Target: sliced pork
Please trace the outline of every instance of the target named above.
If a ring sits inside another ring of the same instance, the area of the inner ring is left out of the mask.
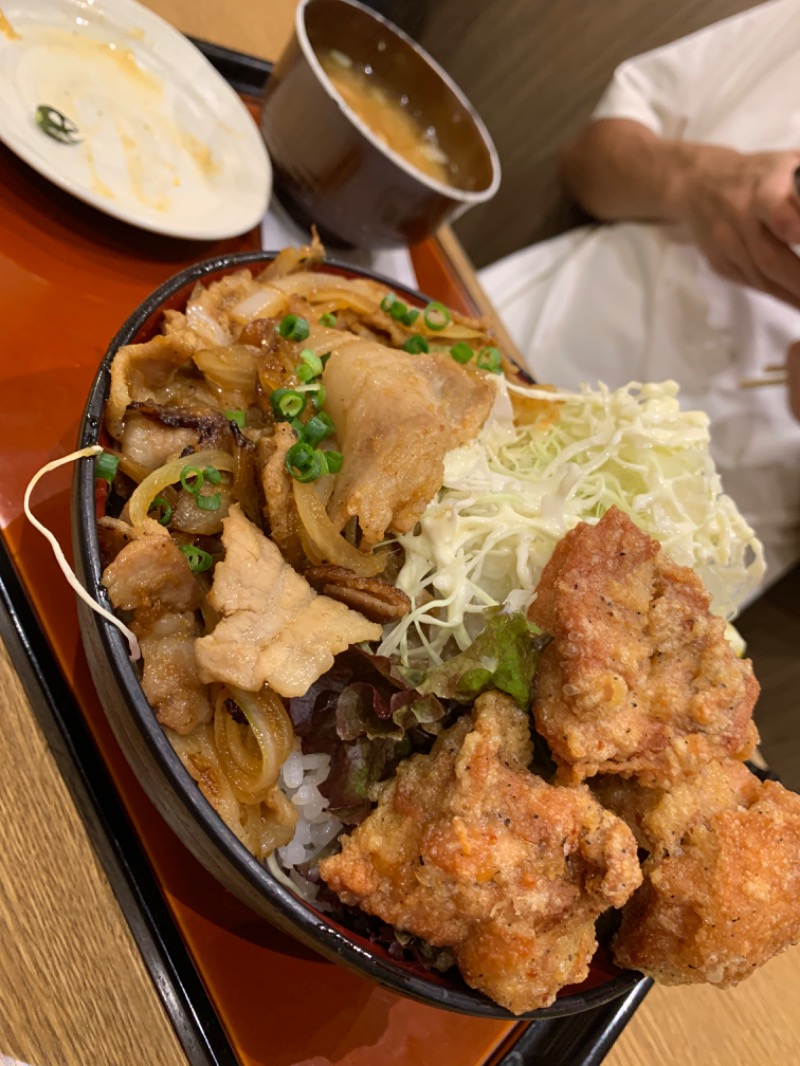
[[[196,641],[196,654],[200,677],[205,682],[220,681],[255,693],[266,683],[283,697],[304,696],[311,684],[333,665],[334,656],[352,644],[379,639],[383,628],[342,604],[314,592],[307,582],[284,561],[277,546],[246,519],[239,507],[234,505],[224,523],[222,542],[226,552],[225,559],[217,565],[208,603],[222,618],[212,633]]]
[[[342,529],[350,517],[357,515],[366,546],[377,544],[387,531],[401,533],[411,530],[442,485],[446,452],[475,438],[488,416],[496,393],[486,376],[457,364],[448,354],[413,355],[385,347],[375,342],[350,340],[343,349],[333,349],[322,376],[327,393],[326,407],[333,420],[344,461],[328,511],[335,528]]]

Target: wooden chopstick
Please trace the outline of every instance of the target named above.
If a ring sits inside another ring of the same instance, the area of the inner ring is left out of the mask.
[[[748,378],[740,380],[738,384],[738,388],[758,388],[776,385],[786,385],[788,382],[788,374],[785,364],[770,364],[763,367],[764,377]]]
[[[788,375],[784,369],[779,372],[775,372],[772,376],[767,377],[743,379],[738,382],[738,387],[748,389],[758,388],[777,385],[781,385],[785,386],[788,382]]]

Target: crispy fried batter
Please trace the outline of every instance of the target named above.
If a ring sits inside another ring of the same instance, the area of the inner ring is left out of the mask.
[[[736,984],[759,966],[800,938],[800,797],[771,780],[763,784],[741,764],[727,761],[710,764],[698,775],[668,789],[645,789],[622,780],[611,786],[616,796],[615,807],[635,824],[652,853],[643,866],[645,882],[624,909],[622,925],[613,945],[617,964],[638,969],[669,985],[707,981],[721,988]],[[606,802],[614,797],[604,788]]]
[[[655,857],[663,857],[676,849],[687,832],[696,825],[705,824],[711,815],[737,805],[748,807],[757,799],[761,788],[760,780],[741,762],[733,760],[714,760],[696,773],[666,787],[646,787],[635,780],[614,775],[599,775],[590,782],[591,790],[602,805],[623,819],[633,832],[640,847]]]
[[[492,692],[480,698],[472,711],[439,737],[431,753],[407,760],[384,789],[378,807],[343,843],[342,852],[321,862],[321,875],[340,898],[438,946],[450,946],[465,980],[517,1014],[551,1004],[561,986],[585,979],[596,946],[594,921],[608,907],[622,905],[642,880],[633,837],[621,820],[602,809],[585,788],[553,787],[527,770],[532,751],[527,716],[506,696]]]
[[[746,757],[758,738],[750,716],[759,691],[749,660],[738,660],[724,636],[725,621],[710,614],[708,594],[694,570],[674,564],[658,544],[616,508],[611,508],[597,525],[580,524],[559,543],[543,573],[529,617],[554,638],[540,658],[534,711],[537,727],[550,745],[564,780],[578,781],[600,772],[647,775],[649,783],[678,778],[716,757]]]

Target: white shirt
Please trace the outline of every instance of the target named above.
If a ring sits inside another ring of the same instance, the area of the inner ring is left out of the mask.
[[[586,226],[508,257],[483,271],[480,278],[536,379],[569,388],[598,380],[616,388],[631,380],[658,381],[671,378],[679,382],[683,407],[704,410],[711,418],[712,452],[724,485],[765,545],[771,580],[800,558],[800,426],[790,415],[784,388],[741,389],[740,380],[762,376],[766,365],[783,363],[789,343],[800,339],[800,313],[772,297],[724,280],[714,273],[682,227],[647,223]],[[726,145],[742,151],[800,149],[800,0],[774,0],[619,66],[593,118],[630,118],[667,137]]]

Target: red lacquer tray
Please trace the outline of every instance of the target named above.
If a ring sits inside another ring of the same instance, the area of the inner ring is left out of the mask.
[[[0,370],[0,530],[3,553],[3,598],[77,767],[101,812],[114,861],[120,900],[191,1061],[276,1066],[371,1066],[461,1066],[532,1061],[576,1065],[596,1059],[624,1024],[644,990],[588,1015],[533,1026],[463,1017],[409,1001],[311,955],[258,918],[212,880],[162,821],[133,776],[105,720],[81,649],[73,596],[43,540],[22,518],[22,496],[29,478],[42,464],[73,450],[81,412],[98,363],[117,328],[151,290],[187,264],[220,252],[258,248],[258,233],[211,245],[176,241],[140,232],[106,217],[56,189],[0,147],[0,314],[3,322]],[[464,287],[438,240],[411,249],[422,291],[467,312],[475,312]],[[61,469],[45,479],[34,496],[35,511],[65,546],[69,544],[70,469]]]

